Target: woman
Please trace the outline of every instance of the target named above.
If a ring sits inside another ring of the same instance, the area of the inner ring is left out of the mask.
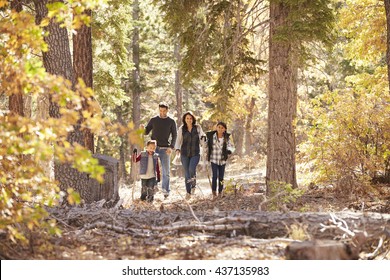
[[[195,190],[196,184],[196,168],[200,160],[200,145],[202,141],[205,141],[206,137],[200,125],[196,124],[196,118],[192,112],[188,111],[183,115],[182,119],[183,125],[179,127],[175,146],[176,154],[180,156],[185,175],[186,199],[190,199]]]
[[[208,151],[208,159],[211,163],[212,173],[212,190],[213,198],[217,197],[217,179],[218,181],[218,191],[220,197],[223,190],[223,184],[226,162],[230,154],[234,151],[234,147],[230,139],[230,134],[226,132],[227,128],[226,123],[222,122],[217,122],[216,130],[210,131],[206,133],[207,137]]]

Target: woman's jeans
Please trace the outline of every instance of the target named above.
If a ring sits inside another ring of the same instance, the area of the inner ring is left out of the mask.
[[[163,193],[165,194],[169,194],[170,192],[170,155],[167,154],[167,148],[163,148],[157,147],[156,149],[156,153],[158,153],[161,162],[162,176],[162,185],[161,185]]]
[[[185,175],[185,184],[187,193],[191,194],[191,189],[196,186],[196,168],[200,160],[200,155],[192,156],[193,157],[188,157],[181,155],[181,160]]]
[[[221,193],[223,189],[223,184],[225,169],[226,164],[222,165],[218,165],[214,163],[211,162],[212,174],[212,191],[215,192],[216,192],[217,188],[217,178],[218,180],[218,192]]]

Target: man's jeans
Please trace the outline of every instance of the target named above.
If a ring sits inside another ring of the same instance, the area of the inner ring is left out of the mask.
[[[158,147],[156,148],[156,152],[157,154],[158,152],[161,163],[162,175],[162,189],[165,195],[170,193],[170,155],[167,154],[167,148],[162,148]]]
[[[191,157],[188,157],[181,155],[181,159],[182,165],[184,169],[185,175],[185,184],[187,193],[191,194],[191,188],[195,186],[196,170],[196,168],[200,160],[200,155],[195,156]]]

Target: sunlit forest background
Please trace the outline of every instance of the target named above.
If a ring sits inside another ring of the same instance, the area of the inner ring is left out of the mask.
[[[130,158],[133,147],[142,148],[145,140],[141,126],[158,113],[158,104],[163,101],[169,104],[169,113],[180,126],[183,112],[193,111],[205,131],[212,129],[217,121],[226,121],[236,147],[235,155],[243,161],[250,160],[266,165],[270,150],[271,115],[292,111],[291,126],[293,160],[288,161],[297,167],[296,184],[285,180],[294,187],[304,188],[310,185],[333,185],[341,189],[370,188],[374,183],[390,183],[390,115],[388,35],[387,0],[274,0],[210,0],[206,1],[182,0],[92,0],[64,1],[0,0],[0,232],[5,232],[13,242],[26,240],[26,231],[42,227],[54,234],[61,234],[54,220],[47,219],[46,207],[59,205],[64,199],[70,204],[79,203],[86,193],[82,185],[91,177],[101,182],[104,170],[93,155],[102,154],[118,159],[120,184],[131,184],[134,179]],[[291,68],[292,80],[281,81],[281,85],[291,84],[294,95],[276,98],[270,92],[270,80],[280,77],[269,66],[278,61],[269,54],[277,43],[282,54],[286,49],[290,55],[286,64]],[[273,5],[287,7],[287,24],[270,40],[270,24],[275,22]],[[286,101],[291,107],[268,107]]]

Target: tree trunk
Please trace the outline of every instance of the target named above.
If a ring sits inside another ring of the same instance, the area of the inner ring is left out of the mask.
[[[189,90],[185,90],[184,88],[183,92],[184,98],[185,107],[184,105],[186,111],[188,111],[190,107],[189,106]],[[177,124],[178,126],[182,124],[180,119],[179,122]]]
[[[277,29],[286,24],[289,12],[289,8],[282,3],[275,1],[271,1],[270,8],[270,28],[269,51],[269,93],[268,116],[267,163],[266,180],[268,192],[273,183],[291,184],[293,188],[297,187],[295,160],[295,132],[294,121],[296,117],[297,95],[297,68],[291,43],[290,41],[283,41],[276,38]]]
[[[48,51],[43,53],[43,61],[46,71],[51,74],[61,76],[71,82],[73,86],[75,84],[69,40],[67,29],[60,27],[61,24],[52,19],[46,29],[49,35],[45,37],[45,40],[48,45]],[[71,164],[67,163],[66,164],[55,162],[54,169],[55,179],[58,180],[60,189],[66,193],[69,188],[71,188],[80,193],[80,195],[87,203],[92,201],[92,195],[88,187],[89,178],[88,174],[79,172],[79,171],[71,167]],[[36,10],[36,20],[38,24],[47,16],[48,10],[46,6],[48,2],[47,0],[35,0],[34,2]],[[69,133],[68,137],[68,141],[72,143],[76,142],[84,146],[84,135],[80,130],[79,126],[76,126],[73,132]],[[49,110],[49,116],[53,118],[59,118],[60,116],[59,106],[50,99]]]
[[[181,74],[180,72],[179,67],[175,70],[175,89],[176,101],[177,115],[177,119],[176,123],[179,124],[181,120],[181,118],[183,114],[183,96],[181,84]],[[180,46],[178,42],[176,42],[174,48],[174,56],[178,65],[180,64],[181,57],[180,54]]]
[[[236,119],[233,124],[234,128],[233,129],[234,133],[232,133],[233,140],[235,147],[235,154],[242,156],[244,143],[242,135],[244,135],[244,130],[245,132],[243,125],[242,125],[244,121],[241,119]]]
[[[9,109],[11,113],[17,115],[24,116],[24,108],[23,93],[20,88],[20,92],[13,92],[9,97]],[[22,4],[21,0],[12,0],[10,4],[11,9],[16,11],[18,13],[22,11]]]
[[[256,100],[253,96],[250,101],[250,103],[248,107],[248,111],[249,113],[246,120],[245,129],[245,154],[248,155],[252,152],[252,149],[251,148],[253,143],[251,141],[252,137],[251,136],[252,132],[251,131],[251,125],[253,121],[254,111]]]
[[[87,87],[93,88],[93,72],[92,49],[92,32],[90,26],[83,25],[77,30],[77,34],[73,35],[73,64],[75,79],[81,78],[84,82]],[[94,154],[94,136],[90,129],[83,129],[84,137],[84,141],[83,146],[87,147]],[[88,98],[84,97],[82,103],[83,110],[88,110]],[[87,10],[84,14],[90,17],[92,16],[91,10]]]
[[[132,43],[132,59],[134,66],[132,73],[132,96],[133,98],[132,117],[135,128],[139,128],[140,124],[140,110],[141,104],[140,99],[141,95],[140,72],[140,57],[139,34],[139,27],[136,25],[133,30]],[[133,5],[133,21],[135,22],[139,21],[140,15],[140,9],[138,0],[134,0]],[[135,164],[131,161],[130,179],[132,184],[136,179],[137,174],[137,169],[135,168]],[[139,150],[141,148],[135,144],[131,144],[131,154],[135,148]]]
[[[125,136],[120,136],[119,158],[119,163],[118,170],[119,180],[127,181],[126,180],[126,167],[125,169],[126,155],[127,155],[126,150],[128,147],[127,142],[128,144],[127,137]],[[117,106],[115,111],[117,118],[117,120],[121,125],[126,126],[125,122],[123,118],[123,107],[119,106]]]
[[[388,73],[389,92],[390,94],[390,0],[384,0],[385,6],[386,15],[387,29],[387,39],[386,43],[387,47],[386,54],[386,61]],[[385,180],[388,184],[390,181],[390,158],[389,158],[386,163],[387,163],[385,169]]]
[[[384,0],[386,16],[387,30],[387,39],[386,43],[387,47],[386,54],[386,61],[388,73],[389,89],[390,91],[390,0]]]

